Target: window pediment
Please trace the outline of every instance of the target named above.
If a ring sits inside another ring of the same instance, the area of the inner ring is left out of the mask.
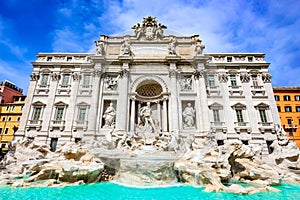
[[[209,104],[209,109],[223,109],[223,105],[220,104],[215,102],[216,103],[214,103],[210,105]]]
[[[269,105],[262,102],[253,107],[257,108],[255,109],[261,109],[259,108],[264,109],[269,109]]]
[[[61,101],[58,102],[53,105],[57,107],[66,107],[69,105]]]
[[[35,101],[37,102],[32,103],[32,106],[38,107],[36,106],[43,107],[47,105],[45,104],[40,101]]]
[[[234,109],[246,109],[246,105],[245,105],[241,103],[237,103],[231,106],[233,110]]]

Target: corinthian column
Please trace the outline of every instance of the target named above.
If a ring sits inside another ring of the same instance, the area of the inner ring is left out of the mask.
[[[171,120],[170,128],[175,131],[179,130],[179,118],[178,109],[179,105],[178,102],[177,79],[177,75],[176,64],[174,63],[170,63],[170,88],[171,94],[169,103],[170,107],[169,118],[170,116]]]
[[[128,73],[129,64],[127,63],[123,63],[122,69],[120,72],[120,77],[118,85],[118,89],[119,93],[117,104],[117,108],[116,113],[117,111],[116,118],[116,129],[121,130],[127,131],[128,103]]]

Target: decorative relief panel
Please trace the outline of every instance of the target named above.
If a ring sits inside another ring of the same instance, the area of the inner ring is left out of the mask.
[[[117,90],[118,86],[118,80],[120,76],[121,75],[117,76],[114,76],[106,75],[104,79],[105,87],[105,89],[110,90]]]
[[[188,91],[192,90],[192,77],[191,75],[187,76],[189,75],[183,75],[180,77],[179,84],[180,82],[181,91]]]

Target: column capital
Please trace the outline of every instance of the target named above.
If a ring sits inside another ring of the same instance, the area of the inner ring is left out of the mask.
[[[194,78],[197,80],[201,79],[199,78],[204,78],[205,74],[205,71],[203,70],[196,70],[194,73]]]

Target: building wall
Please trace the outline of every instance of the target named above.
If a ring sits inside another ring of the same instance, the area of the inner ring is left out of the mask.
[[[14,136],[14,134],[17,130],[19,126],[21,118],[22,112],[23,107],[24,107],[26,96],[15,96],[12,103],[1,104],[0,107],[0,142],[3,146],[13,140]]]
[[[14,96],[23,96],[22,91],[23,90],[17,87],[13,84],[9,82],[5,81],[6,82],[0,82],[0,93],[2,93],[2,98],[0,102],[1,103],[12,103],[13,101]]]
[[[196,52],[197,44],[201,42],[198,36],[186,37],[164,36],[159,39],[151,38],[145,39],[134,36],[120,36],[112,37],[102,36],[97,42],[104,45],[100,52],[87,54],[73,53],[39,53],[37,59],[33,64],[33,69],[26,103],[19,130],[15,135],[19,138],[27,137],[50,144],[80,139],[85,140],[100,140],[108,136],[111,130],[132,134],[139,131],[139,109],[149,102],[160,132],[172,134],[178,132],[182,138],[186,138],[190,135],[195,136],[195,144],[200,145],[209,137],[214,137],[220,145],[229,140],[240,140],[247,144],[258,144],[262,146],[266,155],[270,152],[268,147],[277,137],[277,131],[280,125],[280,121],[271,84],[271,76],[268,71],[269,64],[264,59],[264,53],[208,53]],[[106,127],[104,119],[104,113],[111,103],[116,111],[115,121],[112,127]],[[191,123],[187,125],[184,111],[190,104],[195,113]],[[130,43],[129,53],[124,53],[123,47],[129,39]]]
[[[300,87],[273,87],[276,103],[279,113],[282,126],[286,132],[287,136],[289,136],[289,138],[297,143],[298,147],[300,147],[300,93]]]

